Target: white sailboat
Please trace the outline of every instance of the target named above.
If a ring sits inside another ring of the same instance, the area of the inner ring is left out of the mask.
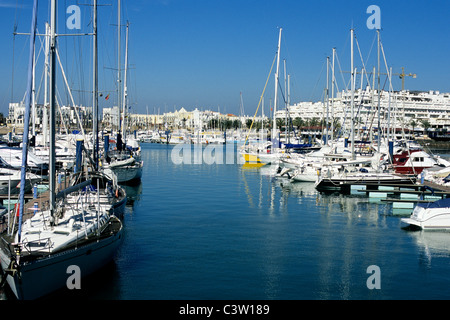
[[[34,0],[32,25],[31,29],[29,71],[26,109],[24,125],[23,158],[19,213],[17,231],[13,228],[11,232],[1,234],[0,249],[0,260],[4,278],[14,294],[19,299],[35,299],[46,295],[66,286],[70,268],[76,266],[83,276],[89,275],[111,261],[122,239],[122,223],[118,218],[111,214],[112,205],[100,204],[100,194],[97,195],[97,203],[84,201],[86,194],[81,190],[90,184],[90,180],[70,188],[73,198],[74,192],[78,192],[75,203],[66,200],[66,191],[56,196],[55,161],[55,70],[51,67],[50,76],[50,159],[49,190],[50,200],[48,209],[35,212],[34,216],[26,219],[24,204],[25,173],[27,162],[27,154],[30,111],[31,73],[33,62],[33,54],[36,31],[37,7],[37,0]],[[55,63],[56,0],[51,0],[51,66]],[[97,4],[94,0],[94,35],[96,32],[96,14]]]
[[[273,117],[273,123],[271,137],[271,142],[257,143],[253,145],[244,145],[240,151],[240,153],[243,157],[245,162],[249,163],[272,164],[278,163],[280,157],[283,153],[278,146],[275,113],[276,115],[277,103],[278,88],[279,72],[280,52],[281,42],[282,28],[280,28],[279,33],[277,52],[276,56],[277,60],[276,70],[275,77],[275,91]],[[245,142],[246,144],[248,140],[248,134]],[[261,102],[262,95],[260,100]]]
[[[143,161],[140,160],[140,147],[138,141],[134,139],[126,139],[126,126],[127,92],[127,76],[128,54],[128,25],[127,23],[126,42],[125,71],[124,79],[123,112],[122,111],[121,134],[117,134],[117,149],[114,153],[107,150],[109,143],[105,148],[105,156],[102,163],[102,169],[107,175],[113,179],[115,177],[118,183],[132,183],[139,182],[142,176]],[[120,57],[119,59],[118,74],[119,82],[120,84]],[[120,13],[118,17],[118,25],[120,26]],[[118,48],[120,53],[120,42]],[[120,39],[120,27],[119,28],[119,36]],[[125,143],[121,140],[125,138]],[[120,9],[120,0],[118,5]],[[119,98],[120,96],[120,88],[119,90]]]
[[[0,168],[0,195],[19,194],[20,190],[21,178],[21,171],[16,169],[4,168]],[[42,177],[29,172],[27,172],[25,179],[25,193],[29,192],[35,184],[42,181]]]

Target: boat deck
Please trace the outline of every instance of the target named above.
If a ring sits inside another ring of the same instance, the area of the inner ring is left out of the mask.
[[[34,212],[34,204],[37,203],[39,209],[44,209],[48,208],[50,200],[50,193],[49,189],[48,189],[38,194],[36,198],[33,197],[33,194],[25,194],[24,197],[25,202],[24,207],[23,222],[33,216]],[[6,213],[0,220],[0,235],[8,229],[8,218]],[[64,177],[58,185],[57,183],[57,192],[66,188],[67,186]],[[17,200],[19,199],[19,195],[15,195],[10,197],[10,199]],[[14,221],[14,215],[10,214],[10,220],[12,217],[11,225]],[[0,197],[3,200],[8,199],[8,197]]]

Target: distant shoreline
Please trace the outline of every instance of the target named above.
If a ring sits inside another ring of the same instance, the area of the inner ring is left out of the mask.
[[[449,151],[450,154],[450,141],[436,141],[432,139],[416,139],[416,140],[422,147],[426,148],[431,149],[434,151]],[[0,135],[4,135],[11,131],[12,129],[11,127],[3,126],[1,127],[0,128]],[[17,132],[22,132],[22,131],[21,127],[20,130],[18,127]]]

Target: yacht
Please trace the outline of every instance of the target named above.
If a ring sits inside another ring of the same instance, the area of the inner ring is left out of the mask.
[[[410,217],[408,218],[402,218],[401,221],[409,227],[427,230],[450,229],[450,198],[446,198],[435,202],[423,203],[418,203],[415,207]]]

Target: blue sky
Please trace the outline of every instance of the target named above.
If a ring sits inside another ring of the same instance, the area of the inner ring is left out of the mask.
[[[255,111],[277,49],[279,27],[283,28],[281,54],[291,78],[291,102],[322,100],[326,76],[326,57],[331,56],[333,47],[337,49],[336,76],[340,90],[348,83],[349,75],[340,71],[350,71],[350,29],[353,27],[366,66],[371,69],[376,63],[375,31],[367,29],[366,22],[370,15],[366,13],[367,7],[373,4],[381,8],[381,37],[388,65],[398,74],[404,66],[406,73],[417,73],[417,79],[406,78],[406,90],[437,90],[450,93],[450,25],[449,21],[450,3],[446,1],[416,1],[412,0],[382,1],[319,0],[315,1],[285,0],[122,0],[122,22],[129,21],[129,94],[132,111],[137,113],[173,111],[182,107],[192,111],[195,107],[239,114],[241,91],[245,113],[252,115]],[[18,32],[29,32],[32,0],[0,0],[0,39],[2,46],[0,64],[0,112],[6,113],[8,102],[21,100],[25,90],[28,36],[16,36],[13,49],[13,27],[16,22]],[[108,5],[99,8],[99,54],[100,90],[111,97],[108,101],[100,98],[100,108],[116,105],[116,71],[112,69],[117,67],[117,1],[103,0],[98,3]],[[58,41],[62,61],[77,103],[90,105],[91,97],[86,91],[91,90],[91,41],[89,37],[60,37]],[[64,12],[67,6],[80,4],[81,12],[81,32],[90,32],[91,8],[81,5],[90,1],[59,0],[58,33],[69,33],[64,24],[69,15]],[[39,6],[38,29],[43,32],[48,12],[48,2],[41,0]],[[275,91],[273,71],[264,95],[266,114]],[[63,103],[68,103],[67,95],[59,74],[58,89]],[[37,64],[36,78],[39,85],[42,75],[42,55]],[[355,46],[355,67],[361,69],[362,63]],[[397,76],[393,78],[394,90],[401,90],[401,82]],[[121,44],[125,44],[125,27]],[[285,75],[281,72],[281,82]]]

